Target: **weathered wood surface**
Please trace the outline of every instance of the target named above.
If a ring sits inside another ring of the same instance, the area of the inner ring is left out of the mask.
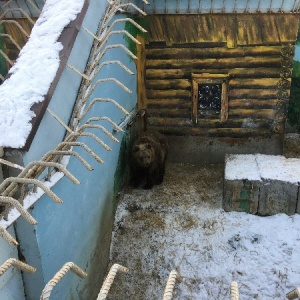
[[[299,14],[265,15],[196,15],[182,16],[176,15],[170,16],[158,15],[149,17],[150,23],[149,34],[145,46],[145,84],[146,106],[148,110],[148,122],[150,127],[158,129],[168,134],[183,135],[192,135],[237,138],[262,137],[270,137],[273,133],[272,128],[278,109],[278,84],[282,75],[282,48],[295,43],[299,19]],[[197,124],[192,122],[192,73],[197,74],[226,74],[228,79],[228,118],[226,122],[222,123],[219,115],[199,116]]]
[[[188,59],[189,57],[194,59],[213,58],[228,58],[233,57],[233,58],[249,56],[276,56],[280,55],[282,47],[279,45],[276,46],[262,46],[250,47],[234,48],[232,49],[216,47],[218,48],[212,48],[207,51],[207,47],[205,48],[183,48],[177,47],[151,48],[147,48],[147,59]]]
[[[7,34],[13,38],[16,43],[21,47],[19,48],[23,48],[28,39],[28,37],[20,30],[16,24],[12,23],[4,22],[3,25],[4,29],[4,33]],[[19,54],[19,50],[14,44],[9,37],[5,37],[5,51],[9,58],[14,62]],[[15,20],[25,31],[29,36],[33,26],[27,19],[26,19],[21,18]]]
[[[260,45],[288,43],[294,43],[296,38],[299,20],[299,14],[244,14],[215,15],[209,14],[207,15],[153,15],[148,17],[151,25],[149,29],[149,35],[148,42],[164,42],[168,45],[176,43],[198,43],[209,42],[216,43],[221,42],[226,43],[229,47],[243,45]]]
[[[146,106],[146,100],[145,79],[145,61],[146,57],[145,50],[145,42],[143,38],[139,36],[137,36],[137,40],[142,44],[138,45],[137,46],[137,57],[139,62],[137,65],[137,92],[139,101],[138,102],[138,109],[144,109]]]
[[[282,68],[265,68],[258,68],[252,69],[248,68],[218,69],[220,68],[212,69],[205,69],[205,72],[211,74],[228,74],[229,78],[242,78],[244,77],[249,78],[253,78],[257,77],[262,78],[275,78],[279,77],[279,74]],[[191,73],[195,73],[199,72],[199,69],[183,69],[177,68],[179,69],[147,69],[146,74],[147,80],[156,79],[182,79],[180,78],[191,79]]]
[[[194,59],[170,59],[166,60],[156,59],[151,60],[147,58],[146,63],[146,69],[152,68],[153,69],[157,68],[162,69],[181,68],[185,69],[186,68],[192,69],[190,68],[201,70],[209,68],[213,69],[234,68],[234,67],[241,68],[254,67],[252,68],[265,67],[270,67],[281,68],[281,57],[273,57],[275,56],[267,57],[241,57],[240,59],[232,57],[233,58],[216,58]]]

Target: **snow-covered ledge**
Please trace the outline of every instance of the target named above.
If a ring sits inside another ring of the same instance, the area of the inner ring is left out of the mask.
[[[264,215],[270,215],[278,213],[285,213],[290,215],[295,213],[299,213],[298,197],[300,177],[300,159],[294,158],[286,158],[283,156],[278,156],[258,154],[253,154],[249,155],[227,155],[225,161],[224,191],[223,200],[223,208],[227,211],[244,211],[255,214]]]
[[[88,0],[47,0],[41,13],[33,28],[28,41],[21,51],[16,62],[9,72],[7,78],[0,87],[0,109],[1,113],[0,128],[0,146],[8,148],[24,148],[28,147],[47,107],[60,75],[65,66],[67,59],[87,8],[88,4]]]

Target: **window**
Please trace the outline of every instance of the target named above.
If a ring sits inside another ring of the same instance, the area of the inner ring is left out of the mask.
[[[194,123],[198,123],[198,119],[214,119],[218,118],[222,122],[226,122],[228,115],[228,97],[227,93],[228,87],[228,79],[227,75],[221,74],[192,74],[192,118]]]

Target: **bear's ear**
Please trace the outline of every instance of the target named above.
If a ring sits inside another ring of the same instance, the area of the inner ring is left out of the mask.
[[[133,152],[135,152],[139,151],[140,148],[139,145],[135,145],[133,148]]]

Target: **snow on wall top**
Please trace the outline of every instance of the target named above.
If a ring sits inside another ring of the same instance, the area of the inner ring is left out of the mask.
[[[39,18],[33,28],[28,41],[21,51],[17,60],[13,67],[9,70],[10,77],[4,81],[0,88],[0,110],[1,114],[0,123],[0,147],[20,148],[24,146],[32,127],[30,121],[35,115],[30,109],[34,103],[42,102],[49,89],[59,67],[59,53],[62,49],[62,44],[57,41],[65,26],[74,20],[83,7],[84,0],[47,0],[41,13]]]
[[[285,158],[284,156],[272,155],[254,154],[249,155],[226,155],[225,174],[225,179],[230,180],[239,180],[243,179],[256,180],[260,181],[264,179],[268,180],[279,180],[291,183],[296,184],[300,181],[300,159],[292,158]]]

